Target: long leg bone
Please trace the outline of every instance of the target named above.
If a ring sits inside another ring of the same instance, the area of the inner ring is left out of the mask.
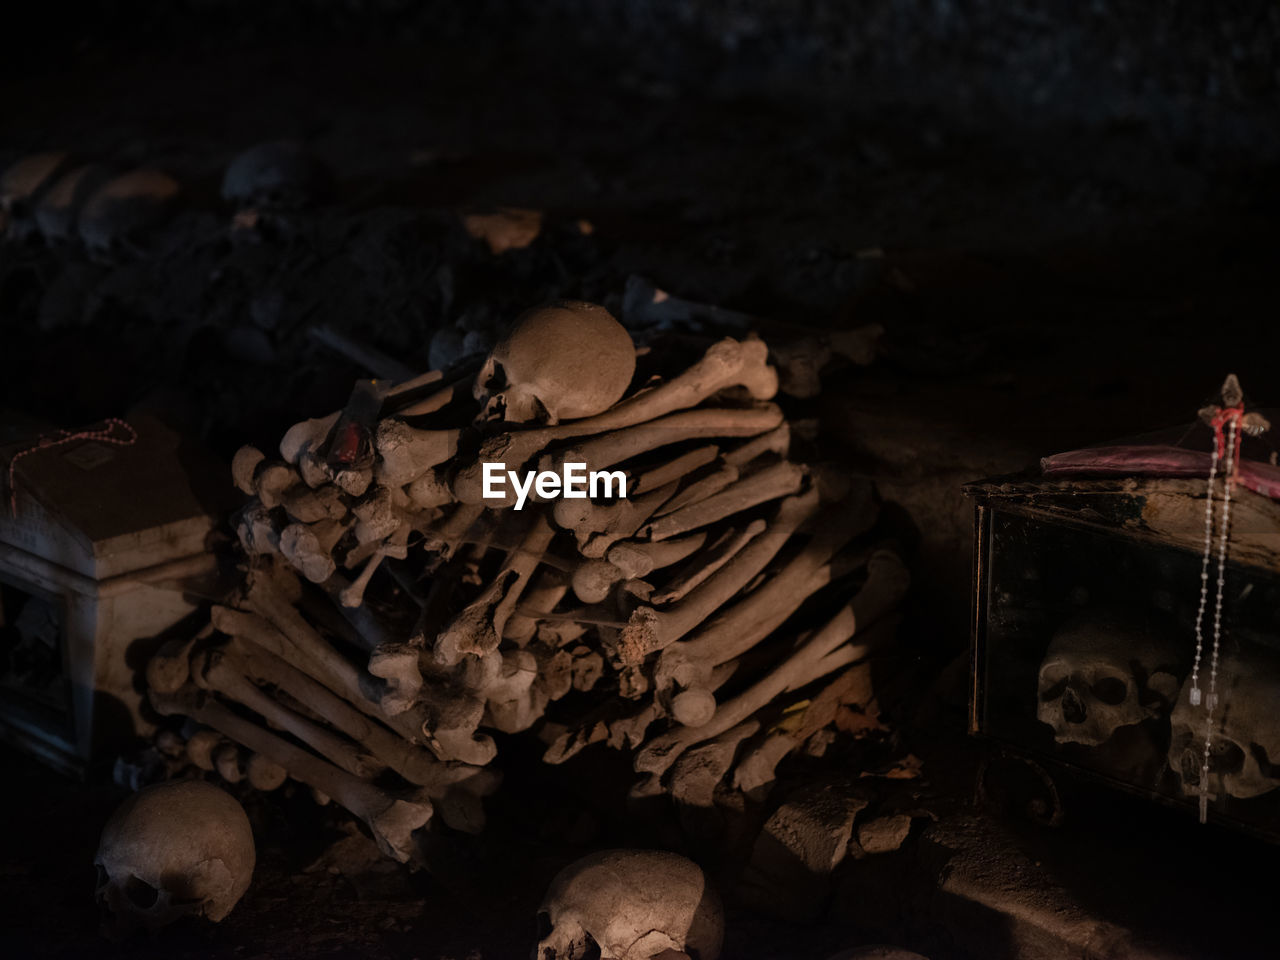
[[[655,517],[660,517],[711,497],[737,481],[739,477],[738,467],[728,466],[721,466],[715,470],[687,483],[680,491],[678,495],[674,496],[655,513]]]
[[[290,733],[335,764],[355,776],[366,779],[376,776],[382,768],[373,757],[359,751],[350,741],[280,705],[246,677],[242,665],[231,651],[211,650],[198,655],[193,663],[193,677],[198,685],[243,705],[261,716],[273,727]]]
[[[408,799],[397,798],[238,715],[194,687],[186,687],[174,693],[151,692],[152,706],[164,715],[184,715],[215,729],[251,750],[265,756],[285,769],[289,776],[332,798],[366,823],[383,853],[401,862],[408,862],[414,854],[413,832],[427,824],[434,812],[430,802],[421,792]]]
[[[742,467],[751,461],[767,453],[773,453],[783,457],[788,453],[791,439],[791,427],[785,420],[781,425],[769,432],[748,441],[722,455],[724,462],[732,466]]]
[[[743,436],[748,437],[772,430],[782,422],[782,413],[776,405],[764,404],[757,407],[742,409],[702,409],[686,411],[623,429],[599,435],[553,455],[546,455],[539,464],[541,469],[558,470],[567,462],[585,463],[588,470],[601,470],[656,448],[692,439]]]
[[[311,706],[314,711],[370,754],[412,784],[423,788],[427,796],[437,803],[446,823],[455,828],[477,833],[483,823],[483,812],[478,799],[496,789],[500,774],[482,767],[440,761],[425,749],[415,746],[356,709],[279,656],[250,642],[241,641],[234,649],[236,667],[255,682],[272,686]]]
[[[728,530],[712,544],[705,554],[696,558],[697,564],[687,571],[670,581],[661,592],[651,595],[650,602],[655,605],[667,604],[681,599],[732,559],[749,542],[765,530],[766,522],[762,519],[756,519],[741,530]]]
[[[692,472],[715,461],[720,453],[717,445],[706,445],[692,450],[680,455],[664,464],[651,468],[638,476],[630,492],[635,496],[665,485],[674,480],[680,479]]]
[[[738,724],[786,691],[799,688],[840,667],[863,657],[870,651],[870,644],[843,646],[862,626],[880,617],[897,603],[906,589],[906,569],[895,555],[886,551],[877,554],[868,564],[869,574],[867,582],[856,596],[784,662],[764,678],[733,699],[717,707],[712,719],[701,727],[679,727],[655,739],[636,755],[635,762],[637,771],[660,773],[688,746],[717,735]]]
[[[743,654],[779,626],[816,590],[829,581],[830,572],[824,569],[839,549],[874,523],[877,513],[869,487],[862,487],[859,495],[848,499],[835,517],[824,523],[811,542],[777,574],[738,603],[718,613],[687,641],[663,652],[655,672],[655,680],[659,689],[668,690],[675,682],[686,688],[702,686],[716,664]]]
[[[796,493],[800,488],[805,476],[804,468],[788,462],[782,462],[764,469],[748,477],[727,486],[719,492],[698,502],[693,502],[656,519],[646,529],[651,539],[660,540],[711,524],[762,503]]]
[[[637,607],[626,625],[611,645],[619,662],[625,665],[639,664],[650,654],[670,646],[709,617],[760,573],[778,552],[796,529],[816,512],[819,498],[815,489],[784,500],[769,525],[716,573],[690,592],[684,599],[661,610],[648,606]]]

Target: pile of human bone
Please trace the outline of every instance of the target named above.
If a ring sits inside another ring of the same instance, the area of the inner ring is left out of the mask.
[[[774,401],[779,377],[762,339],[685,338],[640,349],[604,307],[563,301],[522,315],[488,356],[396,384],[360,380],[344,409],[288,429],[275,456],[243,447],[233,461],[234,482],[251,498],[235,520],[243,555],[239,583],[195,637],[168,642],[147,665],[149,702],[175,722],[160,737],[181,762],[265,790],[296,779],[362,819],[385,854],[406,862],[416,858],[415,833],[438,814],[452,828],[476,832],[483,824],[482,798],[498,787],[493,731],[538,736],[549,764],[561,763],[594,743],[630,752],[640,777],[634,791],[701,807],[767,789],[783,756],[826,737],[841,710],[862,710],[873,701],[866,659],[891,633],[908,578],[900,558],[872,531],[879,512],[871,486],[827,465],[793,461],[793,426]],[[563,477],[582,478],[586,496],[564,496]]]

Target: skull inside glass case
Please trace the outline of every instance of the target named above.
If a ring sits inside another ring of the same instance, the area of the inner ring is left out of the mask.
[[[1280,840],[1280,503],[1243,487],[1233,490],[1232,516],[1219,611],[1217,551],[1204,563],[1206,482],[1182,478],[1074,478],[1041,477],[988,480],[965,487],[976,503],[974,651],[970,727],[1062,772],[1097,778],[1168,804]]]

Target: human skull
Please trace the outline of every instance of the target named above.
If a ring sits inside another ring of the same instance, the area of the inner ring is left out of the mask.
[[[567,866],[553,879],[539,912],[539,921],[550,930],[537,946],[534,960],[578,960],[595,955],[604,960],[647,960],[668,950],[682,953],[695,960],[717,960],[723,937],[723,917],[719,897],[708,886],[700,867],[683,857],[664,851],[608,850],[592,854]]]
[[[1280,672],[1269,658],[1232,655],[1219,663],[1216,687],[1218,702],[1215,712],[1209,764],[1209,794],[1244,799],[1260,796],[1280,787],[1280,718],[1274,709],[1280,701]],[[1172,713],[1169,765],[1180,777],[1184,794],[1199,793],[1206,725],[1206,703],[1193,707],[1190,702],[1191,680],[1186,681]],[[1206,702],[1210,673],[1203,662],[1198,679]]]
[[[191,780],[159,783],[130,796],[118,807],[104,829],[95,861],[100,876],[96,894],[123,930],[142,926],[152,931],[184,916],[197,914],[217,923],[229,913],[249,886],[255,862],[255,848],[249,821],[243,809],[230,795],[208,782]]]
[[[1147,624],[1113,612],[1094,613],[1067,625],[1053,637],[1039,671],[1037,718],[1052,728],[1056,742],[1097,746],[1109,740],[1118,729],[1167,714],[1177,689],[1177,647]]]
[[[0,174],[0,234],[7,234],[18,237],[30,226],[28,222],[34,202],[53,182],[56,176],[67,165],[68,153],[55,151],[30,155],[17,160]]]
[[[81,240],[92,253],[107,254],[138,239],[143,232],[162,223],[171,213],[180,188],[176,180],[159,170],[137,169],[110,179],[90,195],[79,215],[77,224]]]
[[[222,198],[240,209],[253,207],[283,209],[304,207],[323,194],[330,180],[329,169],[299,143],[287,140],[261,143],[243,151],[232,160],[225,173],[221,188]]]
[[[561,301],[528,311],[519,317],[490,353],[474,384],[474,396],[485,404],[485,417],[512,422],[536,421],[547,424],[591,416],[607,410],[623,396],[635,372],[635,349],[628,331],[603,307],[582,301]]]

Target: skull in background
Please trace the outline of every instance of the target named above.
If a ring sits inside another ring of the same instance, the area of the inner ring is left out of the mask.
[[[141,926],[153,931],[184,916],[199,915],[217,923],[227,915],[250,885],[256,857],[249,820],[238,802],[223,790],[202,780],[163,782],[127,797],[104,827],[96,860],[99,874],[97,899],[111,911],[119,928],[127,930]]]
[[[1055,742],[1099,746],[1122,727],[1138,724],[1149,718],[1167,715],[1178,690],[1178,653],[1171,634],[1159,631],[1151,624],[1110,610],[1084,615],[1065,626],[1052,639],[1039,671],[1037,718],[1053,729]]]
[[[1245,799],[1262,795],[1280,787],[1280,700],[1280,671],[1274,662],[1274,655],[1249,657],[1234,653],[1220,661],[1216,685],[1219,704],[1215,710],[1209,762],[1209,794]],[[1205,703],[1195,707],[1190,704],[1190,679],[1183,687],[1170,719],[1172,732],[1169,754],[1169,766],[1180,776],[1184,794],[1199,793],[1207,715]],[[1206,702],[1209,678],[1208,663],[1201,663],[1200,684]]]

